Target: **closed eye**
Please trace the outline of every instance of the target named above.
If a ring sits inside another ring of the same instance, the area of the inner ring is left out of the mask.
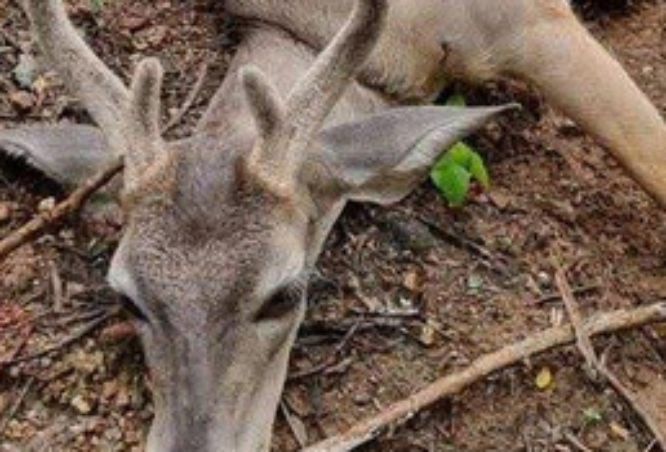
[[[304,299],[307,289],[307,283],[300,279],[288,284],[277,291],[266,301],[255,315],[255,321],[274,320],[279,319],[292,312]]]

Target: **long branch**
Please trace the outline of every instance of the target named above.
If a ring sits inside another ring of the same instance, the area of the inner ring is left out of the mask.
[[[40,235],[49,227],[57,223],[66,217],[78,211],[93,194],[113,179],[118,174],[122,171],[123,165],[121,161],[117,160],[113,164],[97,173],[77,188],[63,201],[50,210],[39,214],[27,223],[0,241],[0,261],[17,249]]]
[[[644,404],[607,366],[598,356],[591,341],[590,336],[583,323],[578,304],[567,278],[564,270],[560,269],[556,275],[556,282],[559,289],[575,333],[577,346],[585,360],[590,379],[595,383],[606,382],[631,408],[640,418],[652,433],[663,450],[666,450],[666,426],[662,425],[650,412]]]
[[[346,432],[304,449],[302,452],[347,452],[371,441],[389,428],[406,422],[419,412],[450,396],[457,394],[491,374],[520,362],[527,358],[577,341],[572,325],[567,325],[548,329],[534,336],[482,357],[460,372],[442,378],[409,397],[390,406],[375,416],[362,421],[354,426]],[[592,336],[630,329],[653,323],[666,321],[666,303],[658,303],[653,305],[629,310],[623,310],[597,315],[584,322],[584,328]]]

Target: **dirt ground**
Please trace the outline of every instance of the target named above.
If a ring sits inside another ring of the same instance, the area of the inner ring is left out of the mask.
[[[291,373],[277,425],[274,451],[297,451],[299,441],[310,443],[340,431],[441,376],[461,368],[477,357],[566,319],[552,278],[557,265],[572,266],[568,276],[586,313],[651,303],[666,298],[666,215],[631,182],[598,144],[545,104],[538,94],[521,85],[505,82],[467,91],[471,101],[482,103],[516,100],[525,106],[525,111],[490,128],[472,141],[487,159],[494,182],[491,192],[477,196],[465,209],[452,211],[430,184],[424,184],[411,198],[391,208],[351,206],[331,237],[312,288],[312,305],[292,359]],[[89,214],[19,250],[0,265],[0,363],[59,343],[96,321],[103,324],[71,345],[29,362],[0,369],[0,451],[140,451],[152,415],[148,380],[137,341],[122,335],[123,317],[105,320],[105,307],[114,299],[103,281],[121,226],[112,218]],[[572,348],[550,353],[502,372],[428,411],[366,449],[370,451],[576,451],[572,436],[590,450],[626,452],[658,451],[634,414],[606,389],[588,382],[579,354]],[[221,13],[204,0],[141,2],[113,0],[99,13],[82,0],[73,9],[73,17],[105,61],[125,75],[139,56],[158,55],[167,67],[166,102],[172,117],[201,72],[202,61],[211,61],[203,93],[188,116],[170,135],[185,134],[223,75],[233,42]],[[50,73],[44,74],[30,56],[32,44],[24,19],[13,2],[0,0],[0,128],[37,121],[86,121],[84,114]],[[666,102],[666,3],[648,1],[608,14],[586,7],[584,16],[594,34],[611,49],[665,114]],[[666,332],[661,326],[594,340],[613,370],[666,422]],[[10,232],[64,194],[63,190],[15,162],[0,159],[0,237]],[[379,308],[392,310],[392,317],[363,314]],[[550,373],[553,381],[540,388],[536,376]]]

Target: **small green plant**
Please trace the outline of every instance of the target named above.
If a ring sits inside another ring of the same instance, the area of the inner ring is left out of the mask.
[[[90,0],[92,7],[95,12],[98,12],[102,10],[105,4],[105,0]]]
[[[463,142],[459,142],[447,151],[435,165],[431,172],[431,179],[435,185],[445,198],[451,207],[462,207],[468,199],[473,180],[477,182],[483,189],[488,189],[490,185],[490,178],[483,159],[475,149]],[[448,106],[466,106],[466,102],[462,94],[455,94],[446,101]]]
[[[603,422],[603,414],[597,409],[593,407],[583,410],[583,420],[586,425],[597,425]]]

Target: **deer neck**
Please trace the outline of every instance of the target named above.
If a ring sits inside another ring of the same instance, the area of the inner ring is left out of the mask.
[[[211,134],[222,134],[230,130],[252,132],[253,125],[240,84],[239,71],[243,66],[254,65],[270,77],[283,98],[287,98],[290,91],[315,60],[317,53],[307,46],[279,30],[257,28],[248,33],[239,46],[231,63],[224,81],[197,127],[198,133]],[[361,116],[384,110],[396,104],[391,98],[380,91],[366,87],[359,83],[353,83],[348,89],[327,120],[327,125],[333,125],[353,120]]]

